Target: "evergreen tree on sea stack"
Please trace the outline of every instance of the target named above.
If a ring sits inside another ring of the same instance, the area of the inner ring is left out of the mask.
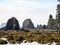
[[[53,20],[53,16],[50,14],[48,22],[48,28],[51,29],[55,29],[55,25],[56,23],[54,18]]]
[[[57,9],[56,20],[56,24],[57,28],[60,28],[60,4],[57,5]]]
[[[60,0],[56,0],[59,1],[60,3]]]

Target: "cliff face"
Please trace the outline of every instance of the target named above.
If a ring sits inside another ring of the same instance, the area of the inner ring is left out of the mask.
[[[14,17],[13,17],[8,20],[5,28],[7,29],[14,30],[19,30],[19,24],[18,20]]]

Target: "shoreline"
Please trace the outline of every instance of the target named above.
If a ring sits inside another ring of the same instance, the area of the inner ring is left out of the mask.
[[[56,30],[51,31],[53,30],[46,30],[48,29],[42,30],[43,29],[38,30],[34,30],[30,29],[30,32],[18,31],[18,32],[15,30],[6,30],[8,31],[4,30],[0,30],[0,34],[1,32],[0,37],[0,38],[4,37],[2,38],[7,38],[8,41],[13,44],[17,42],[18,43],[24,42],[22,41],[25,40],[28,42],[32,42],[36,41],[36,42],[44,44],[49,43],[55,42],[59,44],[60,44],[60,35],[57,31],[56,33]],[[0,40],[0,42],[1,42],[1,41]]]

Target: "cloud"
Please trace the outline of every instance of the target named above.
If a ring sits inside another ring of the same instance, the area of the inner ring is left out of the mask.
[[[1,23],[4,22],[2,23],[7,22],[8,19],[14,16],[15,17],[19,20],[21,27],[23,22],[23,21],[28,18],[31,18],[33,22],[35,25],[36,26],[38,24],[47,24],[48,18],[50,13],[53,14],[54,18],[55,17],[56,9],[56,3],[43,3],[30,1],[16,0],[3,0],[6,2],[1,2],[0,5],[0,21]]]

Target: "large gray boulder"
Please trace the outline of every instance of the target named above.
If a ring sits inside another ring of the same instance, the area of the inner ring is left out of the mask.
[[[34,29],[34,25],[31,20],[32,19],[26,19],[23,23],[22,28],[25,29]]]
[[[7,29],[14,30],[19,30],[19,24],[18,20],[14,17],[13,17],[9,19],[8,20],[5,28]]]

